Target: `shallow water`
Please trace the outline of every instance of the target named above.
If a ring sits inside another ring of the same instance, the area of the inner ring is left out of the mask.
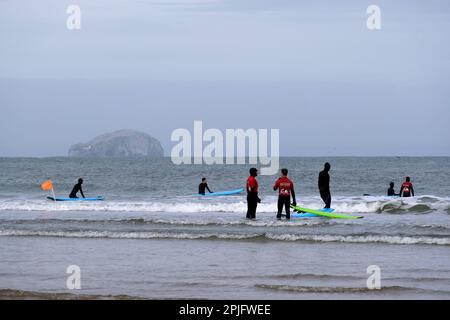
[[[0,159],[0,289],[25,290],[54,293],[63,292],[96,295],[122,295],[150,298],[296,299],[311,298],[450,298],[450,189],[448,182],[450,171],[450,158],[331,158],[333,205],[337,212],[362,215],[364,219],[350,220],[320,218],[294,219],[288,222],[275,220],[276,197],[270,189],[276,177],[259,177],[262,201],[255,221],[244,220],[246,207],[244,195],[225,197],[195,197],[200,177],[207,176],[213,191],[234,189],[245,184],[248,166],[174,166],[169,159],[156,160],[82,159],[52,158],[48,159]],[[325,160],[321,158],[285,158],[281,163],[290,169],[290,176],[295,180],[299,203],[306,207],[319,208],[323,205],[316,193],[317,174]],[[39,189],[39,184],[49,178],[53,179],[57,195],[65,195],[80,175],[85,179],[84,189],[87,196],[104,195],[107,201],[88,203],[55,203],[45,199],[46,194]],[[406,199],[383,197],[389,181],[395,180],[398,186],[406,174],[410,175],[415,186],[417,197]],[[66,289],[66,267],[73,264],[79,265],[82,273],[82,290],[70,291]],[[381,290],[368,290],[366,285],[368,265],[378,265],[381,269]],[[367,193],[375,196],[361,196]]]

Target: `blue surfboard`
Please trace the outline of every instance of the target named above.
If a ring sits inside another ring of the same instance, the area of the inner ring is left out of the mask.
[[[318,217],[322,217],[320,216],[315,214],[309,213],[292,213],[291,216],[291,218],[307,218]],[[324,209],[318,210],[318,211],[330,213],[334,211],[334,209],[332,208],[322,208]]]
[[[240,188],[238,189],[226,191],[224,191],[209,193],[204,194],[206,195],[199,194],[197,195],[202,196],[224,196],[240,194],[240,193],[244,192],[244,188]]]
[[[104,197],[103,196],[99,196],[91,198],[68,198],[56,197],[56,200],[54,197],[48,196],[47,199],[54,201],[73,201],[71,202],[80,201],[103,201],[104,199]]]

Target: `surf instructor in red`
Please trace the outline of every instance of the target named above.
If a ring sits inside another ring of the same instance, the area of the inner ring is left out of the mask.
[[[259,187],[258,182],[256,179],[257,173],[257,169],[252,167],[249,171],[250,175],[247,180],[246,188],[247,192],[247,202],[248,208],[246,218],[249,219],[254,219],[256,218],[256,214],[257,204],[261,202],[260,198],[258,196],[258,191]]]
[[[406,181],[402,184],[399,195],[400,194],[401,197],[414,197],[414,190],[413,185],[410,181],[410,177],[406,177]]]
[[[287,169],[283,168],[281,171],[281,176],[276,182],[273,188],[274,190],[278,190],[279,194],[278,201],[278,206],[277,219],[281,219],[281,214],[284,206],[285,207],[286,219],[290,220],[290,203],[291,195],[292,193],[293,205],[296,206],[296,200],[294,188],[294,183],[287,177],[288,173]]]

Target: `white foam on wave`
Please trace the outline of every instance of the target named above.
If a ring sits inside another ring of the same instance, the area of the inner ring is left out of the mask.
[[[154,232],[122,232],[100,231],[44,231],[22,230],[0,230],[0,236],[35,236],[52,237],[75,238],[96,238],[119,239],[188,239],[211,239],[215,238],[220,239],[228,239],[239,240],[255,238],[261,236],[258,234],[230,234],[208,233],[176,233]]]
[[[226,220],[218,219],[204,220],[194,219],[184,220],[176,219],[178,220],[155,219],[139,219],[138,223],[161,224],[177,225],[196,226],[215,226],[213,225],[222,226],[237,226],[242,225],[256,227],[288,227],[311,226],[321,225],[325,223],[329,225],[336,223],[333,220],[316,218],[310,219],[292,219],[288,222],[285,220],[274,220],[272,216],[272,220],[259,219],[261,220],[249,220],[244,218],[236,220]],[[122,222],[126,222],[129,220],[117,220]]]
[[[418,244],[443,245],[450,245],[450,238],[423,237],[399,236],[377,235],[366,235],[362,236],[350,235],[346,236],[336,235],[305,235],[283,234],[279,235],[275,234],[266,234],[267,238],[274,240],[287,241],[297,241],[301,240],[304,241],[327,242],[335,242],[358,243],[376,243],[399,244],[407,245]]]
[[[233,198],[224,200],[218,199],[214,201],[192,200],[180,200],[174,199],[173,203],[161,201],[118,201],[114,200],[101,202],[54,202],[43,200],[6,200],[0,201],[0,211],[42,211],[46,212],[73,211],[116,212],[157,212],[180,213],[224,212],[233,213],[245,213],[247,209],[247,203],[241,199],[238,200]],[[333,201],[333,207],[337,212],[348,213],[358,213],[403,212],[426,213],[432,211],[440,211],[447,212],[450,208],[450,199],[446,198],[438,198],[434,197],[432,202],[425,202],[431,196],[424,196],[406,199],[402,198],[372,197],[336,197]],[[269,197],[258,205],[258,212],[263,213],[273,213],[277,205],[275,197]],[[324,204],[316,197],[306,197],[301,199],[299,205],[310,208],[321,208]]]
[[[0,236],[24,236],[31,237],[35,236],[48,237],[77,238],[94,238],[117,239],[184,239],[188,240],[203,239],[243,240],[248,240],[261,238],[278,241],[293,241],[330,242],[357,243],[379,243],[405,245],[425,244],[428,245],[450,245],[450,237],[443,238],[420,236],[419,237],[403,236],[373,235],[365,235],[361,236],[353,235],[344,236],[340,235],[307,235],[285,234],[261,233],[240,234],[220,233],[192,233],[184,232],[180,233],[160,232],[125,232],[103,231],[52,231],[18,230],[0,230]]]
[[[0,202],[0,210],[7,211],[86,211],[101,212],[105,211],[116,212],[163,212],[176,213],[180,212],[187,213],[210,212],[242,212],[246,206],[244,202],[230,203],[218,203],[186,202],[173,203],[137,201],[135,202],[115,201],[93,202],[78,202],[70,203],[35,200],[23,201],[14,201]]]

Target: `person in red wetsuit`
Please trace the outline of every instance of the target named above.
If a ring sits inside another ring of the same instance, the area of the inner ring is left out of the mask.
[[[281,176],[276,182],[273,188],[276,192],[277,189],[279,193],[278,202],[278,206],[277,219],[281,219],[281,214],[284,206],[286,214],[286,219],[290,219],[290,207],[291,203],[290,201],[292,193],[293,205],[296,206],[296,200],[294,188],[294,183],[287,177],[288,173],[287,169],[283,168],[281,171]]]
[[[247,204],[248,208],[246,218],[249,219],[254,219],[256,218],[256,214],[257,204],[261,202],[260,198],[258,196],[258,182],[256,179],[257,173],[257,169],[252,167],[249,171],[250,175],[247,180],[246,188],[247,192]]]
[[[400,194],[401,197],[409,197],[413,196],[414,198],[414,190],[413,185],[410,181],[410,177],[406,177],[406,181],[402,184],[399,195]]]

